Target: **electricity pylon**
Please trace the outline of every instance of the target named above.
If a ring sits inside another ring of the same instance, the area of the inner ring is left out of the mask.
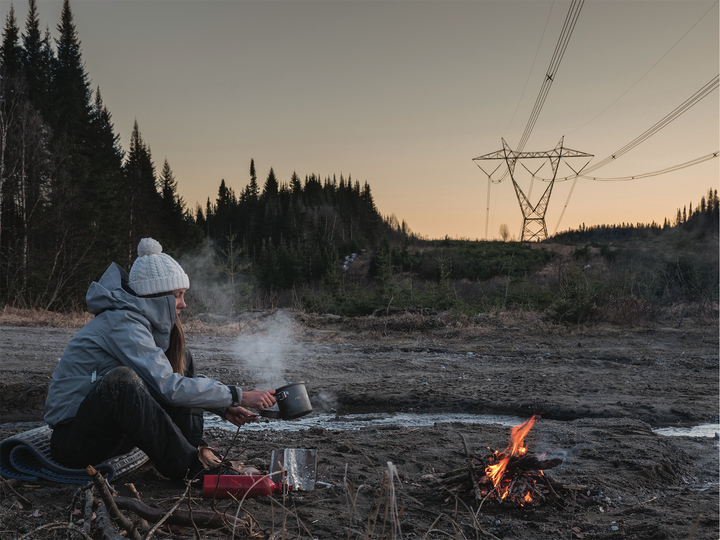
[[[548,237],[545,216],[561,159],[575,157],[592,158],[593,155],[563,147],[563,136],[554,150],[543,152],[516,152],[511,150],[502,138],[503,149],[498,151],[474,158],[475,163],[479,161],[504,159],[513,184],[523,217],[523,228],[520,241],[544,240]],[[553,174],[548,186],[537,204],[533,206],[516,181],[514,175],[516,163],[523,159],[538,159],[549,159]],[[569,166],[578,176],[582,170],[576,171]],[[491,173],[487,178],[490,180]]]

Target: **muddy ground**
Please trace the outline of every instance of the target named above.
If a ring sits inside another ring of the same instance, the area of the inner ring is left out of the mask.
[[[548,325],[535,314],[507,314],[467,320],[429,313],[353,319],[282,314],[250,314],[234,324],[218,326],[218,321],[190,323],[187,340],[202,374],[248,388],[305,380],[316,413],[334,414],[403,412],[458,414],[542,415],[526,440],[529,452],[563,458],[563,464],[547,472],[558,483],[584,487],[564,492],[558,501],[519,506],[486,501],[480,510],[472,492],[448,492],[432,476],[467,466],[462,436],[477,464],[489,449],[504,449],[508,441],[509,427],[448,422],[425,427],[372,426],[352,431],[333,431],[317,427],[295,433],[276,430],[277,421],[268,422],[266,431],[240,432],[231,448],[235,430],[207,429],[207,438],[222,451],[263,468],[274,448],[317,448],[318,458],[317,480],[327,484],[310,492],[291,494],[283,503],[282,497],[245,499],[239,515],[252,517],[253,529],[236,532],[236,537],[379,538],[386,497],[380,495],[387,461],[396,465],[401,480],[394,483],[397,508],[404,507],[399,523],[404,538],[653,539],[718,539],[718,439],[656,436],[652,428],[718,422],[718,321],[658,323],[632,328],[603,325],[562,327]],[[0,326],[0,440],[33,426],[41,419],[44,396],[55,364],[75,329]],[[68,521],[76,486],[37,481],[0,494],[0,538],[17,538],[47,523]],[[183,492],[184,486],[164,480],[148,464],[113,484],[121,496],[129,496],[125,483],[133,483],[146,504],[168,510]],[[161,527],[155,537],[194,538],[193,528]],[[201,529],[201,537],[231,538],[229,531]],[[211,508],[195,491],[192,505],[197,511]],[[35,538],[60,537],[64,532],[41,530]],[[238,504],[225,501],[217,506],[235,514]],[[383,503],[376,527],[372,525],[378,501]],[[353,508],[347,486],[357,495]],[[386,537],[399,538],[387,525]]]

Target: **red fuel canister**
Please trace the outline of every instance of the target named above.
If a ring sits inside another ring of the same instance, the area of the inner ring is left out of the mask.
[[[203,482],[203,498],[229,498],[231,495],[240,498],[244,496],[249,497],[268,496],[282,490],[282,483],[274,482],[269,478],[265,476],[243,475],[205,475]]]

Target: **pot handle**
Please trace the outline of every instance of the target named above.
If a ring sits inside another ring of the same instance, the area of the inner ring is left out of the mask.
[[[268,418],[279,419],[282,417],[280,412],[278,411],[266,410],[260,410],[260,415]]]

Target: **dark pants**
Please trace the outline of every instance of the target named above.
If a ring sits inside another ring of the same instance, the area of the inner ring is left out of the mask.
[[[151,396],[142,380],[128,367],[119,367],[110,371],[93,388],[81,403],[74,419],[70,422],[57,425],[53,431],[51,442],[51,451],[54,459],[65,466],[73,468],[85,468],[129,451],[136,446],[146,453],[160,473],[169,478],[182,480],[190,467],[197,463],[197,446],[204,443],[202,439],[203,428],[202,411],[183,407],[163,406]]]

